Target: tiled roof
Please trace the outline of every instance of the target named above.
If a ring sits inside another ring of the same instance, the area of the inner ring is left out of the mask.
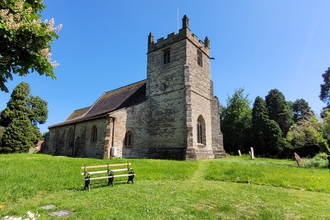
[[[146,98],[146,79],[114,90],[103,93],[94,103],[92,106],[76,110],[68,117],[66,121],[56,124],[49,126],[51,128],[78,122],[86,121],[107,116],[111,112],[122,108],[126,108],[143,102]]]
[[[84,108],[76,110],[66,119],[66,121],[71,120],[75,118],[77,118],[81,116],[87,112],[90,107],[91,106]]]

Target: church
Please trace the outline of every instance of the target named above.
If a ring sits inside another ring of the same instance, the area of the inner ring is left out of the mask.
[[[223,138],[220,128],[220,116],[218,110],[218,100],[214,95],[210,69],[210,40],[206,36],[203,42],[189,30],[189,18],[185,15],[182,20],[182,27],[178,33],[171,33],[165,38],[160,38],[155,43],[153,33],[148,35],[147,64],[147,74],[146,79],[104,93],[90,106],[76,110],[63,122],[49,126],[49,132],[46,136],[41,152],[57,155],[98,158],[108,159],[117,157],[122,158],[142,158],[190,160],[221,158],[226,156],[223,146]]]

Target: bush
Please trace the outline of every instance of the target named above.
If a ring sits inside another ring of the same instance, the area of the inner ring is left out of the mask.
[[[303,160],[305,167],[322,168],[327,168],[328,166],[328,162],[327,157],[329,156],[325,153],[320,153],[316,155],[311,159],[305,159]]]

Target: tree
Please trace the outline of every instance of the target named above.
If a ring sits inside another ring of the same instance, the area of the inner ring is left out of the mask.
[[[51,61],[50,45],[53,43],[53,39],[58,37],[58,33],[62,26],[62,24],[54,28],[54,18],[49,21],[41,22],[41,13],[46,6],[42,2],[42,0],[2,0],[0,3],[0,90],[8,93],[8,89],[5,85],[8,79],[13,80],[13,74],[17,74],[20,76],[24,76],[35,71],[42,75],[50,76],[51,78],[56,79],[53,69],[59,64]]]
[[[248,95],[244,95],[244,88],[239,88],[234,91],[232,97],[228,96],[227,100],[227,107],[220,107],[221,113],[221,129],[223,133],[224,139],[224,147],[228,153],[232,153],[238,151],[236,150],[240,150],[243,152],[247,152],[250,146],[249,140],[250,136],[251,120],[251,115],[250,100],[248,99]]]
[[[271,119],[278,123],[278,124],[281,129],[283,137],[285,137],[290,128],[291,125],[293,124],[292,117],[288,102],[287,103],[284,96],[278,89],[274,89],[269,91],[268,95],[265,97],[266,105],[267,106],[269,119]]]
[[[282,136],[282,132],[278,124],[273,120],[269,119],[268,113],[268,109],[267,109],[265,100],[259,96],[255,99],[252,110],[252,119],[251,138],[252,146],[254,147],[256,156],[257,155],[271,157],[279,155],[282,151],[285,145],[285,142]]]
[[[307,119],[302,119],[293,125],[291,127],[287,135],[286,140],[291,144],[293,151],[304,157],[313,157],[320,152],[329,153],[329,149],[327,141],[322,135],[321,130],[321,125],[315,116],[312,116]]]
[[[319,97],[321,101],[323,101],[328,107],[330,104],[330,66],[322,75],[324,83],[320,85],[321,89]]]
[[[311,117],[314,116],[314,112],[311,109],[308,103],[303,99],[297,99],[296,101],[292,103],[290,107],[292,112],[293,118],[293,120],[295,123],[301,120],[307,120]]]
[[[6,108],[0,113],[0,126],[4,126],[5,130],[1,141],[0,152],[3,153],[26,152],[30,147],[34,147],[37,142],[41,139],[41,133],[36,125],[45,123],[48,116],[47,103],[39,97],[30,95],[30,88],[28,84],[22,81],[13,91],[11,97],[8,103]]]

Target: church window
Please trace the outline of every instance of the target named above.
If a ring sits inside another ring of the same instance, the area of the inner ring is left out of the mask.
[[[131,131],[127,131],[125,137],[124,142],[124,146],[127,147],[132,147],[132,136],[133,136]]]
[[[203,60],[202,53],[199,49],[197,52],[197,61],[198,65],[202,67],[203,65]]]
[[[93,143],[97,142],[97,130],[96,126],[93,126],[91,130],[91,143]]]
[[[59,155],[61,153],[60,138],[60,134],[58,130],[57,130],[55,134],[54,140],[55,154],[55,155]]]
[[[72,157],[73,155],[74,151],[73,147],[74,149],[74,138],[73,129],[71,128],[70,127],[67,138],[68,144],[68,150],[69,148],[72,152]]]
[[[164,51],[163,52],[163,63],[165,64],[170,63],[170,50],[168,49]]]
[[[197,121],[197,143],[202,144],[204,144],[205,146],[206,142],[205,127],[205,122],[202,116],[199,116],[198,120]]]

